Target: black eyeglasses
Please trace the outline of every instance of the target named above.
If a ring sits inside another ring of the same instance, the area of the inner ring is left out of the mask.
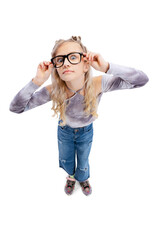
[[[59,55],[51,59],[51,61],[53,64],[55,68],[59,68],[59,67],[63,66],[65,59],[66,57],[70,63],[73,64],[77,64],[81,62],[81,59],[83,55],[84,57],[83,53],[77,52],[72,52],[66,55]]]

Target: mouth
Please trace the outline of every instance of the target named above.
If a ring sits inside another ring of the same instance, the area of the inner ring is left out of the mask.
[[[63,72],[63,74],[68,73],[72,73],[74,71],[68,70],[67,70]]]

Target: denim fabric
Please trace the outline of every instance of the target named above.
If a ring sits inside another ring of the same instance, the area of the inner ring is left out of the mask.
[[[92,144],[93,138],[93,123],[90,124],[86,126],[77,128],[73,128],[67,125],[61,127],[59,124],[61,120],[60,119],[58,123],[57,134],[58,139],[59,159],[59,167],[63,168],[69,175],[71,175],[75,174],[75,179],[80,182],[87,180],[90,176],[89,156]]]

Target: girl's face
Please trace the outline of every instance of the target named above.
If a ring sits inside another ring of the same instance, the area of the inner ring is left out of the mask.
[[[69,62],[67,58],[66,57],[64,63],[62,67],[56,69],[60,77],[63,81],[73,81],[77,79],[84,79],[85,71],[86,73],[89,69],[89,65],[86,61],[82,55],[81,60],[81,62],[77,64],[73,64]],[[83,53],[83,51],[81,47],[78,43],[66,42],[67,43],[63,43],[58,49],[56,53],[56,57],[58,55],[66,55],[72,52],[78,52]],[[72,72],[65,72],[66,70],[70,70]]]

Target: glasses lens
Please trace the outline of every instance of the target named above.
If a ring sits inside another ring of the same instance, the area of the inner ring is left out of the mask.
[[[56,57],[53,59],[53,63],[55,67],[59,67],[63,65],[63,57]]]
[[[80,54],[78,53],[73,53],[68,56],[69,60],[72,64],[76,64],[80,62]]]

